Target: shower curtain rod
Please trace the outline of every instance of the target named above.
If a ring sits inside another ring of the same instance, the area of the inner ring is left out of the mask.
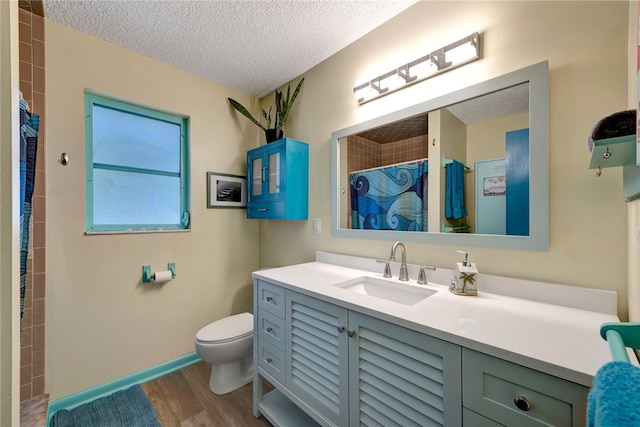
[[[366,169],[359,170],[350,172],[350,174],[358,173],[376,170],[385,168],[389,167],[393,167],[408,164],[412,164],[414,163],[419,164],[423,162],[428,162],[428,158],[421,158],[423,159],[419,159],[402,162],[380,166]]]

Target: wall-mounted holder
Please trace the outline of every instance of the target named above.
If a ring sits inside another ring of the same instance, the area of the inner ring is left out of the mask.
[[[595,176],[601,176],[603,168],[622,166],[634,163],[636,152],[636,136],[634,135],[623,136],[593,141],[593,148],[590,160],[589,169],[598,169]]]
[[[156,280],[156,273],[151,273],[151,265],[143,265],[142,268],[142,279],[143,283],[148,283]],[[175,264],[176,263],[172,262],[167,264],[168,269],[171,273],[171,279],[176,279],[176,269]]]
[[[454,159],[448,158],[445,156],[443,156],[442,160],[442,164],[443,168],[446,168],[446,166],[453,163]],[[469,172],[471,169],[467,166],[463,164],[465,172]]]

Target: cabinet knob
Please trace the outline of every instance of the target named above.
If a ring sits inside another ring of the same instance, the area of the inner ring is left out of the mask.
[[[269,334],[270,333],[273,331],[273,328],[271,327],[267,327],[266,330]]]
[[[269,365],[270,364],[272,363],[272,358],[267,358],[266,361]]]
[[[348,332],[347,333],[349,337],[353,337],[355,334],[355,330],[350,329],[346,331]]]
[[[532,407],[531,403],[530,403],[526,397],[522,396],[518,396],[514,398],[514,402],[517,408],[523,411],[530,411]]]
[[[344,325],[341,325],[337,327],[337,331],[340,333],[344,332],[345,328],[346,329]]]
[[[269,296],[267,296],[266,299],[266,301],[271,302],[273,301],[273,297]]]

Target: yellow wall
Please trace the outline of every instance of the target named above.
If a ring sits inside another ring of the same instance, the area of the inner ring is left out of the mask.
[[[627,209],[622,199],[621,168],[607,169],[599,179],[587,168],[589,156],[585,139],[596,120],[627,106],[627,2],[421,2],[306,73],[305,85],[287,122],[286,135],[310,143],[310,221],[247,221],[244,210],[206,209],[205,171],[245,174],[245,152],[263,140],[256,127],[233,112],[224,99],[230,96],[256,108],[250,97],[48,21],[46,25],[47,85],[47,289],[46,364],[47,392],[55,399],[192,352],[195,331],[206,323],[250,306],[250,272],[258,268],[310,261],[316,250],[375,257],[387,255],[392,242],[331,237],[330,227],[330,132],[417,102],[548,59],[550,68],[550,250],[535,252],[407,243],[409,262],[450,268],[457,259],[456,249],[468,249],[481,272],[618,291],[620,317],[627,317]],[[83,92],[84,88],[191,116],[192,232],[170,234],[85,236]],[[359,107],[352,96],[353,82],[412,59],[475,31],[483,33],[483,59]],[[176,262],[178,278],[163,286],[140,284],[141,265],[150,264],[154,270],[164,269],[167,262]],[[322,219],[322,235],[312,234],[313,217]],[[56,161],[62,151],[69,154],[71,163],[64,168]]]
[[[505,146],[506,138],[505,131],[521,129],[529,127],[529,118],[528,113],[523,113],[497,119],[489,121],[473,124],[467,127],[467,165],[474,165],[476,161],[500,158],[506,158],[506,151]],[[467,223],[472,226],[472,230],[476,230],[475,211],[476,213],[475,192],[475,171],[471,171],[465,175],[465,184],[467,189],[466,198],[467,211],[472,213],[469,217]]]
[[[245,209],[206,209],[206,171],[245,175],[246,151],[256,146],[259,135],[255,126],[233,112],[225,98],[232,97],[245,105],[257,106],[257,100],[195,76],[52,22],[46,21],[47,107],[46,113],[47,231],[46,389],[52,400],[194,352],[195,331],[206,324],[234,312],[251,310],[251,272],[258,268],[258,221],[247,221]],[[85,88],[134,102],[190,116],[191,156],[191,232],[118,235],[85,235],[85,167],[83,95]],[[168,262],[176,262],[177,278],[166,285],[141,284],[141,266],[150,264],[153,270],[166,270]],[[68,153],[71,162],[66,167],[57,162],[62,151]]]
[[[600,118],[626,108],[628,2],[439,2],[425,1],[417,4],[306,73],[305,85],[287,124],[287,135],[310,143],[310,218],[322,218],[322,235],[312,235],[312,221],[289,224],[265,220],[260,227],[260,264],[264,267],[285,265],[311,260],[317,250],[379,258],[387,255],[392,242],[332,237],[330,230],[330,140],[331,132],[412,104],[545,60],[550,62],[550,247],[548,251],[537,252],[411,243],[407,244],[409,262],[451,268],[458,258],[457,249],[467,249],[482,272],[500,275],[617,291],[619,315],[627,317],[627,228],[626,207],[622,197],[622,168],[608,168],[599,179],[587,168],[590,156],[586,141],[592,127]],[[475,31],[482,34],[482,59],[361,106],[353,99],[352,88],[355,81],[380,74],[388,68],[411,60]]]
[[[628,255],[627,272],[628,270],[628,295],[629,321],[636,322],[640,322],[640,199],[627,204],[627,219],[628,239],[627,243]],[[637,108],[639,99],[638,92],[640,84],[638,80],[637,57],[638,46],[640,45],[640,38],[638,22],[638,3],[635,1],[629,1],[629,41],[628,45],[629,49],[628,54],[628,108],[633,109]],[[640,350],[637,352],[640,357]]]
[[[19,426],[20,356],[19,260],[20,256],[19,241],[20,224],[19,211],[19,164],[18,71],[18,2],[0,2],[0,374],[0,426]]]

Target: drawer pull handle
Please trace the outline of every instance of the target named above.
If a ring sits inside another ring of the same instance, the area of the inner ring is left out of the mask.
[[[270,333],[273,331],[273,328],[271,327],[267,327],[266,330],[269,334]]]
[[[258,210],[258,212],[267,212],[268,210],[268,208],[260,208],[256,210]]]
[[[355,334],[355,330],[350,329],[346,331],[348,332],[347,333],[349,337],[353,337]]]
[[[523,411],[530,411],[532,407],[531,403],[530,403],[526,397],[520,396],[518,396],[514,398],[514,402],[517,408]]]
[[[266,301],[271,302],[273,301],[273,297],[269,296],[267,296],[266,299]]]
[[[346,329],[344,325],[341,325],[337,327],[337,331],[340,333],[344,332],[345,328]]]

